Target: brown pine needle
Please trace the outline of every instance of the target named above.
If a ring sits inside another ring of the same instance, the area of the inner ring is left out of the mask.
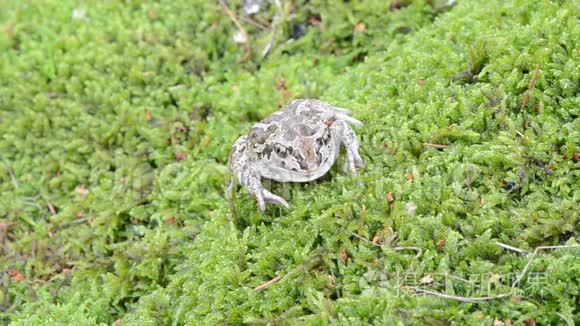
[[[231,10],[228,6],[225,1],[221,0],[219,1],[223,8],[225,12],[229,17],[232,21],[240,33],[244,36],[246,40],[248,39],[248,35],[246,31],[242,26],[236,16]]]
[[[424,146],[430,147],[438,149],[445,149],[449,147],[449,145],[440,144],[428,143],[424,143]]]
[[[270,28],[270,27],[259,22],[255,20],[250,17],[244,17],[244,21],[261,29],[266,30]]]
[[[279,282],[282,278],[281,276],[276,276],[276,277],[254,288],[255,291],[261,291]]]

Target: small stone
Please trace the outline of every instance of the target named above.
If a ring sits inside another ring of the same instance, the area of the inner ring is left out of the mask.
[[[411,203],[407,203],[405,206],[407,213],[412,216],[415,215],[417,207],[415,203],[409,202]]]

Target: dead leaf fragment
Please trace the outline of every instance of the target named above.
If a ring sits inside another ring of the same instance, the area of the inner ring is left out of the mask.
[[[442,239],[437,242],[437,250],[441,252],[444,251],[445,247],[446,241],[445,239]]]
[[[165,224],[170,225],[175,224],[176,220],[175,217],[172,216],[168,218],[164,221]]]
[[[387,192],[386,199],[388,202],[392,202],[394,201],[394,197],[392,192],[389,192],[388,194]]]
[[[282,107],[287,103],[289,99],[293,97],[293,95],[287,88],[286,83],[285,85],[285,80],[281,79],[282,80],[278,80],[276,87],[282,97],[281,101],[280,102],[280,107]]]
[[[180,151],[175,153],[175,157],[178,161],[182,161],[186,159],[186,154]]]
[[[337,288],[336,287],[336,278],[332,275],[328,275],[328,280],[327,287],[331,289]]]
[[[320,17],[312,16],[308,18],[308,22],[310,25],[320,27],[322,24]]]
[[[152,10],[149,10],[147,14],[148,18],[152,20],[155,20],[159,18],[158,14]]]
[[[49,211],[52,215],[56,215],[57,212],[56,211],[55,207],[49,202],[47,202],[47,207]]]
[[[360,22],[361,23],[356,24],[353,29],[355,33],[362,33],[366,31],[366,25],[364,23]]]
[[[535,320],[531,319],[527,320],[525,320],[524,323],[526,326],[536,326],[536,324]]]
[[[66,278],[69,279],[72,275],[72,271],[73,273],[72,269],[68,268],[64,268],[62,271],[62,275]]]
[[[13,269],[8,272],[9,275],[11,280],[18,282],[22,282],[26,279],[24,277],[20,271]]]
[[[51,92],[47,93],[47,98],[51,100],[53,100],[59,97],[59,94],[54,92]]]
[[[347,265],[348,264],[349,256],[346,250],[343,249],[340,253],[340,260],[345,264],[343,265]]]
[[[91,192],[83,185],[82,185],[75,188],[75,193],[76,193],[82,196],[86,196]]]
[[[492,274],[489,279],[490,283],[495,284],[493,285],[498,286],[500,284],[501,280],[501,275],[496,273],[492,273]]]

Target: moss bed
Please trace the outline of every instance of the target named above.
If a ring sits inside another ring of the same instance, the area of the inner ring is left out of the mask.
[[[0,1],[0,323],[19,325],[62,324],[168,325],[197,324],[441,324],[534,325],[579,323],[580,253],[578,242],[580,195],[580,98],[579,7],[576,1],[398,1],[372,0],[332,1],[274,1],[253,17],[244,17],[241,1],[118,1]],[[294,98],[318,98],[351,110],[366,127],[357,129],[366,168],[353,178],[336,167],[322,180],[306,184],[270,184],[272,191],[285,197],[293,207],[288,210],[270,206],[263,215],[245,189],[229,201],[223,193],[230,176],[226,165],[231,144],[253,124]],[[531,253],[539,246],[566,246],[560,249]],[[246,43],[234,43],[234,37],[246,33]],[[482,297],[494,297],[484,302],[461,302]]]

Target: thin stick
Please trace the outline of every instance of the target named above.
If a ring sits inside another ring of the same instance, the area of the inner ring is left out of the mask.
[[[528,253],[530,252],[516,247],[515,247],[505,244],[498,242],[495,243],[495,244],[505,249],[511,250],[520,253]]]
[[[422,249],[417,247],[411,246],[407,247],[395,247],[391,248],[392,250],[397,251],[411,250],[417,252],[416,258],[420,257],[422,253]]]
[[[426,294],[446,299],[451,300],[467,303],[471,303],[486,302],[495,300],[503,298],[512,294],[510,293],[502,294],[497,296],[483,297],[465,297],[445,294],[443,293],[426,290],[421,288],[413,287],[406,287],[413,290],[417,293],[422,294]]]
[[[64,224],[59,227],[62,229],[63,229],[76,225],[86,223],[89,221],[89,218],[87,217],[83,218],[82,218],[74,220],[70,222]]]
[[[531,264],[539,252],[539,251],[544,250],[568,249],[571,248],[580,248],[580,244],[578,245],[572,245],[550,246],[540,246],[535,249],[531,257],[526,265],[523,270],[518,277],[513,283],[511,288],[511,292],[513,292],[515,288],[523,278],[529,269],[531,265]]]
[[[235,25],[239,32],[243,35],[246,40],[248,39],[248,35],[245,29],[244,29],[235,15],[230,9],[224,0],[219,0],[219,1],[223,8],[226,13]]]
[[[375,246],[380,247],[381,247],[381,245],[374,243],[368,239],[365,238],[351,231],[349,231],[349,233],[359,239],[369,243]]]
[[[448,277],[452,279],[458,280],[468,284],[473,285],[473,282],[456,276],[450,274],[446,274],[446,277]]]
[[[281,276],[276,276],[276,277],[254,288],[255,291],[261,291],[279,282],[282,278]]]
[[[559,316],[559,317],[565,321],[568,326],[575,326],[574,321],[558,312],[555,313]]]
[[[283,14],[282,15],[283,10],[281,5],[280,0],[274,0],[274,1],[276,8],[276,14],[274,17],[271,27],[271,33],[270,40],[262,52],[262,60],[266,58],[266,57],[269,53],[276,39],[276,36],[277,28],[282,18]]]
[[[244,21],[245,21],[261,29],[265,30],[270,28],[270,27],[259,22],[258,22],[250,17],[244,17]]]
[[[423,145],[425,146],[434,148],[439,149],[445,149],[449,147],[449,145],[440,144],[428,143],[424,143]]]

